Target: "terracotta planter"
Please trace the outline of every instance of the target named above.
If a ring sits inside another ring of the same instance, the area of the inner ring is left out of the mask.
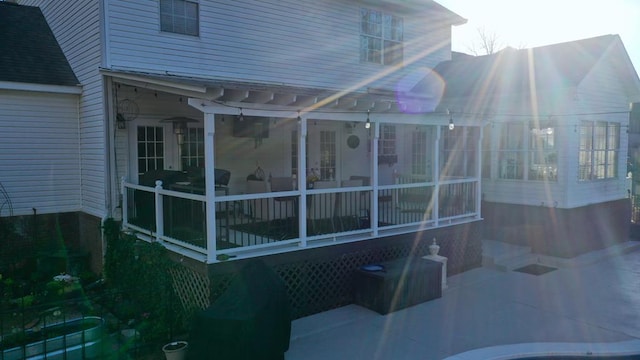
[[[178,341],[165,344],[162,349],[164,353],[167,360],[182,360],[186,359],[186,354],[188,347],[188,343],[185,341]]]

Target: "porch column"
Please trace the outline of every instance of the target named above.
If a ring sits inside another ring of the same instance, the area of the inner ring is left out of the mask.
[[[204,113],[204,130],[205,134],[204,141],[205,170],[206,218],[206,227],[207,255],[206,262],[209,263],[217,262],[216,254],[217,256],[216,240],[217,236],[216,231],[215,217],[216,213],[215,192],[215,152],[214,154],[215,117],[215,113]]]
[[[378,159],[379,146],[380,128],[379,122],[375,121],[372,121],[374,135],[372,140],[371,149],[371,167],[372,171],[371,184],[373,186],[373,190],[371,193],[371,199],[370,203],[372,204],[370,212],[370,226],[372,230],[372,236],[378,236],[379,212],[379,206],[378,186],[379,182]]]
[[[476,164],[477,164],[476,175],[477,179],[476,184],[476,215],[478,219],[482,218],[481,210],[482,196],[482,170],[483,166],[482,162],[483,158],[482,154],[484,133],[485,124],[489,122],[485,119],[480,127],[480,132],[478,142],[476,147],[477,151]]]
[[[440,219],[439,218],[439,202],[440,180],[440,145],[439,147],[440,142],[442,126],[436,126],[436,137],[433,150],[435,154],[434,165],[434,176],[435,184],[434,188],[433,205],[433,218],[436,222],[436,226],[439,226]]]
[[[301,247],[307,247],[307,204],[306,202],[307,198],[306,194],[307,188],[306,160],[307,126],[307,118],[299,117],[298,132],[299,137],[298,142],[298,174],[297,179],[298,183],[297,185],[300,192],[300,198],[298,202],[299,209],[298,210],[298,224],[300,243]]]

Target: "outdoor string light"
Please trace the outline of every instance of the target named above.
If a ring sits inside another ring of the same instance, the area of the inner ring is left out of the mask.
[[[366,130],[367,129],[369,129],[371,125],[370,120],[370,116],[369,118],[370,112],[370,110],[367,110],[367,117],[365,125]]]

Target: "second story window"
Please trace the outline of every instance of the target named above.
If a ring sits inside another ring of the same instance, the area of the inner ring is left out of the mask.
[[[360,42],[360,57],[362,62],[369,62],[386,65],[391,65],[400,64],[403,59],[403,18],[394,15],[375,10],[367,9],[361,9],[360,14],[361,31]]]
[[[184,0],[160,0],[160,25],[161,31],[197,36],[199,35],[199,14],[198,3],[194,1]]]

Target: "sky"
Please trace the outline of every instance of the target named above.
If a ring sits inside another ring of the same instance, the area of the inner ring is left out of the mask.
[[[479,29],[483,29],[486,34],[495,35],[500,49],[509,46],[519,49],[546,45],[610,34],[616,34],[620,36],[637,72],[640,72],[640,0],[435,0],[439,3],[468,20],[466,24],[453,27],[452,50],[467,53],[473,53],[472,48],[479,48],[480,41]]]

